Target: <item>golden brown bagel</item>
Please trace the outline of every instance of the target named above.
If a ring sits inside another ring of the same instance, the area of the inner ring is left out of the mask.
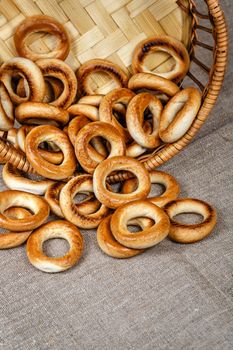
[[[3,83],[0,82],[0,129],[6,131],[12,128],[14,124],[14,110],[13,105],[10,98],[9,94]]]
[[[149,173],[150,177],[151,184],[159,184],[164,186],[165,187],[165,191],[159,196],[152,197],[148,197],[148,200],[154,204],[160,207],[164,207],[167,203],[177,198],[180,192],[180,187],[178,183],[174,177],[164,172],[155,170]],[[135,179],[130,179],[125,181],[124,182],[121,189],[122,194],[123,193],[129,193],[133,191],[137,188],[137,180]]]
[[[112,234],[110,225],[111,217],[113,216],[109,216],[103,220],[102,221],[98,227],[97,232],[97,241],[99,246],[102,250],[104,252],[108,255],[115,258],[129,258],[137,255],[145,251],[142,249],[136,249],[128,248],[124,246],[118,242],[116,240]],[[152,219],[151,221],[144,218],[139,218],[141,219],[136,219],[131,222],[130,221],[130,225],[133,225],[141,227],[143,229],[152,226]]]
[[[128,84],[128,88],[134,91],[136,91],[144,89],[149,90],[152,92],[156,93],[156,96],[166,95],[168,98],[173,97],[176,93],[180,91],[179,87],[176,84],[169,80],[165,78],[149,73],[137,73],[130,78]]]
[[[53,105],[65,109],[67,109],[74,101],[76,96],[77,90],[77,80],[75,75],[72,69],[64,62],[58,59],[41,59],[36,61],[36,63],[40,69],[45,79],[49,77],[50,78],[55,78],[61,81],[63,85],[63,90],[61,94],[55,100],[50,103]]]
[[[209,204],[201,200],[188,198],[181,198],[168,203],[164,208],[170,219],[171,224],[170,228],[169,237],[174,241],[180,243],[194,243],[199,241],[203,239],[210,234],[215,226],[217,221],[217,217],[215,209]],[[175,216],[184,213],[194,213],[199,214],[204,217],[201,222],[197,224],[187,224],[174,219]]]
[[[25,173],[17,169],[12,165],[10,163],[6,163],[3,168],[2,173],[2,178],[7,187],[12,190],[17,190],[31,193],[35,194],[42,195],[46,192],[47,189],[54,181],[48,179],[38,180],[33,180],[27,177]]]
[[[60,206],[65,218],[77,226],[81,228],[89,229],[96,228],[99,224],[105,217],[109,215],[109,210],[106,206],[102,205],[100,207],[96,212],[90,214],[86,214],[82,213],[79,209],[79,204],[75,205],[73,199],[76,194],[80,193],[93,192],[93,179],[91,175],[80,175],[71,179],[62,189],[60,193]]]
[[[43,159],[54,164],[60,164],[63,160],[63,153],[60,151],[55,151],[39,148],[38,151]],[[26,138],[27,134],[35,127],[32,125],[24,125],[17,129],[17,137],[16,135],[17,144],[21,150],[25,153],[25,146]]]
[[[162,111],[163,107],[160,101],[154,96],[148,93],[141,93],[132,98],[132,99],[129,103],[127,110],[126,117],[126,123],[130,134],[133,139],[140,145],[145,148],[155,148],[160,145],[159,132],[159,125]],[[146,109],[149,109],[152,115],[153,125],[153,131],[149,134],[145,131],[143,127],[144,119],[144,114]]]
[[[112,80],[116,83],[118,87],[123,87],[127,86],[128,78],[126,74],[119,66],[112,62],[102,59],[93,59],[86,62],[78,69],[76,74],[80,84],[80,90],[81,94],[86,95],[92,95],[96,94],[96,92],[92,90],[91,86],[89,84],[89,78],[92,73],[96,72],[100,73],[102,72],[108,74]]]
[[[99,111],[97,107],[89,105],[82,104],[76,103],[78,104],[74,104],[68,108],[68,111],[72,117],[73,116],[82,115],[87,117],[88,118],[93,121],[98,121],[99,119]]]
[[[2,64],[0,71],[0,79],[5,86],[8,92],[12,102],[15,104],[19,104],[28,101],[40,102],[43,100],[45,92],[45,84],[43,76],[41,71],[39,67],[35,63],[28,59],[20,57],[13,57],[8,61]],[[12,75],[17,74],[25,79],[25,83],[27,87],[27,93],[25,97],[21,97],[16,94],[12,86]]]
[[[32,233],[27,242],[26,250],[28,258],[31,264],[38,269],[45,272],[51,273],[60,272],[68,269],[75,265],[81,257],[83,250],[83,238],[80,232],[77,227],[70,223],[61,219],[56,221],[50,222],[43,225]],[[67,240],[69,244],[70,248],[68,252],[64,256],[60,257],[49,257],[45,255],[42,249],[43,243],[48,240],[56,238],[61,238]]]
[[[32,230],[40,226],[47,218],[49,214],[49,207],[46,201],[40,197],[33,194],[20,191],[12,190],[8,190],[0,192],[0,227],[13,231],[25,231]],[[29,217],[18,219],[12,219],[8,217],[4,214],[5,210],[12,207],[20,207],[28,209],[34,214]]]
[[[84,126],[91,122],[88,118],[83,115],[78,115],[78,116],[71,120],[68,126],[68,133],[71,143],[75,146],[76,139],[79,132]],[[107,155],[108,154],[105,146],[100,138],[96,137],[91,140],[91,144],[88,145],[88,152],[95,158],[99,160],[99,162],[103,160]]]
[[[169,232],[170,224],[169,218],[165,212],[162,209],[148,201],[144,200],[139,200],[132,202],[128,203],[121,207],[116,210],[112,216],[111,223],[111,230],[113,235],[118,242],[124,245],[129,248],[138,249],[143,249],[151,247],[157,244],[163,240],[167,236]],[[133,233],[128,230],[127,226],[131,220],[139,217],[148,218],[154,220],[154,224],[150,227],[146,228],[139,232]]]
[[[25,147],[26,155],[29,161],[38,174],[53,180],[59,180],[64,179],[72,175],[76,168],[77,163],[72,145],[69,140],[67,135],[56,127],[54,126],[42,125],[44,126],[38,126],[34,128],[29,133],[26,138],[26,142]],[[39,144],[45,141],[48,142],[54,142],[61,150],[63,154],[64,158],[61,164],[57,165],[51,163],[47,161],[43,158],[38,150]]]
[[[125,149],[126,149],[123,137],[121,135],[117,129],[107,123],[101,122],[93,122],[86,125],[78,132],[77,137],[75,143],[75,150],[76,156],[79,162],[83,169],[89,173],[93,173],[96,167],[100,162],[96,157],[93,157],[93,153],[90,155],[88,147],[90,145],[90,141],[95,137],[101,137],[108,141],[110,145],[110,152],[108,158],[115,156],[123,156],[125,153]]]
[[[69,113],[65,110],[52,105],[46,103],[36,102],[26,102],[19,105],[15,110],[15,116],[19,123],[24,124],[33,124],[37,125],[48,124],[58,126],[62,126],[68,123],[69,119]]]
[[[119,88],[121,89],[115,89],[102,98],[99,109],[99,120],[113,125],[121,134],[124,138],[125,142],[131,141],[131,137],[127,129],[128,128],[123,127],[117,119],[113,112],[113,106],[117,103],[122,103],[122,104],[127,106],[128,105],[130,101],[135,95],[133,92],[128,89],[124,88]]]
[[[31,231],[19,232],[15,232],[9,231],[11,232],[0,233],[0,249],[4,249],[13,248],[18,246],[24,243],[28,238],[31,233]],[[30,212],[27,210],[23,208],[16,207],[12,207],[6,210],[5,210],[4,214],[9,217],[15,219],[23,219],[28,217],[31,216]]]
[[[55,182],[48,187],[46,192],[45,194],[45,198],[49,205],[52,212],[59,217],[64,218],[64,216],[62,212],[60,207],[59,200],[61,189],[65,186],[65,182]],[[90,214],[97,211],[100,208],[101,204],[95,197],[94,195],[90,194],[82,201],[77,203],[78,209],[79,210],[81,214]]]
[[[190,87],[183,90],[176,94],[167,104],[164,109],[162,113],[161,118],[159,129],[159,136],[163,142],[171,143],[176,141],[180,139],[188,130],[191,126],[200,108],[201,104],[201,95],[199,91],[195,88]]]
[[[181,42],[174,38],[169,36],[159,36],[155,37],[148,38],[140,42],[136,47],[133,54],[132,63],[133,73],[135,74],[141,72],[148,72],[152,73],[146,68],[144,64],[145,58],[152,52],[164,52],[170,55],[174,58],[175,62],[174,68],[167,72],[159,72],[153,73],[157,75],[171,80],[176,83],[180,82],[184,77],[187,73],[189,69],[190,61],[189,55],[186,48]]]
[[[139,199],[143,199],[146,198],[150,191],[151,184],[149,175],[147,171],[143,165],[138,161],[132,158],[124,156],[117,156],[105,160],[98,165],[94,172],[93,179],[93,184],[94,192],[96,197],[101,203],[110,208],[117,208],[125,203]],[[136,177],[138,181],[138,185],[137,189],[133,192],[127,194],[117,193],[111,191],[107,188],[106,183],[107,176],[116,171],[127,171],[132,173]]]
[[[33,61],[35,61],[41,58],[57,58],[63,60],[67,57],[70,49],[69,37],[63,25],[57,21],[53,18],[45,15],[36,15],[25,18],[16,29],[14,36],[14,41],[16,49],[20,57],[21,56],[30,59]],[[43,53],[35,52],[30,49],[27,44],[27,40],[32,34],[38,32],[44,32],[47,34],[54,35],[58,40],[58,45],[52,51],[47,53]]]

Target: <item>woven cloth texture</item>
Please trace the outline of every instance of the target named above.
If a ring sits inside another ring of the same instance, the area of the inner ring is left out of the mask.
[[[165,349],[233,349],[233,343],[233,199],[233,159],[232,155],[233,147],[232,90],[233,51],[231,45],[228,72],[216,107],[198,135],[187,148],[161,168],[175,176],[181,184],[182,191],[181,196],[188,196],[205,200],[217,207],[218,223],[213,233],[208,238],[197,244],[183,245],[172,243],[168,239],[140,256],[127,260],[117,260],[104,255],[97,246],[95,231],[83,231],[85,242],[85,251],[80,263],[75,267],[61,274],[45,274],[31,266],[26,257],[25,246],[0,252],[0,350],[40,350],[51,349],[55,350],[98,349],[124,350]],[[233,5],[231,0],[222,0],[221,3],[228,19],[230,43],[232,45],[233,31],[231,20],[233,13]],[[51,253],[65,251],[65,245],[58,240],[46,244],[46,252]],[[1,189],[5,188],[1,181]]]

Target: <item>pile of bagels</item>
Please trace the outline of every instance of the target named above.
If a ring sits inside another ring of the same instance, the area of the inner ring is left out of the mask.
[[[53,18],[41,15],[26,18],[15,31],[14,40],[18,55],[0,66],[0,138],[17,149],[19,157],[26,157],[32,168],[31,175],[23,171],[19,161],[15,167],[14,159],[6,163],[4,156],[0,160],[3,164],[2,178],[9,190],[0,192],[0,227],[8,231],[0,234],[0,249],[13,248],[26,242],[26,250],[29,261],[39,270],[47,272],[59,272],[70,268],[78,262],[83,253],[83,238],[79,229],[97,229],[97,242],[102,251],[114,258],[128,258],[140,254],[168,237],[176,243],[193,243],[201,240],[211,233],[216,223],[216,210],[204,201],[188,198],[179,198],[180,186],[173,176],[158,170],[149,172],[143,164],[143,159],[167,143],[172,143],[182,138],[190,128],[201,106],[201,95],[195,87],[180,89],[180,83],[187,73],[190,65],[189,55],[183,44],[174,38],[167,36],[148,38],[138,44],[132,55],[132,76],[128,76],[124,69],[109,61],[101,59],[93,59],[80,66],[76,73],[64,61],[69,54],[70,42],[65,28]],[[168,72],[151,72],[146,66],[146,58],[150,53],[164,51],[174,59],[174,67]],[[37,32],[43,32],[56,36],[56,47],[47,53],[35,52],[28,46],[28,37]],[[45,241],[54,238],[62,238],[68,241],[70,250],[62,257],[48,257],[42,248]],[[92,73],[108,75],[115,88],[103,94],[97,94],[98,87]],[[175,216],[184,213],[198,213],[204,218],[199,224],[187,224],[177,220]],[[150,196],[152,184],[161,184],[165,191],[159,196]],[[122,183],[114,184],[122,173],[128,176]],[[58,220],[48,221],[50,212],[57,216]],[[131,232],[129,226],[139,227],[140,232]]]

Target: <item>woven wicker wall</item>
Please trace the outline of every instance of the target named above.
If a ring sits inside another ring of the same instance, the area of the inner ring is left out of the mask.
[[[132,52],[136,44],[148,36],[167,34],[171,35],[181,40],[188,46],[190,35],[190,18],[180,9],[175,0],[53,0],[2,0],[0,3],[0,59],[1,63],[16,55],[13,40],[13,34],[16,27],[25,17],[37,14],[44,14],[52,16],[65,25],[71,37],[71,52],[67,59],[68,63],[74,70],[81,64],[90,59],[98,57],[111,60],[123,67],[130,68]],[[37,33],[30,38],[29,45],[33,50],[42,51],[50,50],[55,44],[54,37],[49,36],[42,33]],[[173,62],[165,54],[157,54],[156,65],[154,59],[150,55],[147,63],[150,68],[162,70],[170,68]],[[99,91],[104,93],[110,82],[105,77],[97,75],[92,80],[96,88],[102,87]],[[183,0],[184,5],[188,4],[188,0]]]

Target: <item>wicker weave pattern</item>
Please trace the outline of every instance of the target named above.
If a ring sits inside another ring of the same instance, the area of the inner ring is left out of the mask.
[[[87,60],[97,57],[106,58],[116,63],[126,70],[130,72],[131,57],[133,49],[137,43],[146,37],[155,35],[168,34],[182,41],[188,47],[191,59],[200,71],[198,76],[204,78],[204,82],[199,80],[192,68],[188,73],[189,77],[202,92],[203,102],[200,110],[190,129],[181,139],[172,144],[164,145],[152,153],[145,156],[141,159],[147,169],[151,170],[163,164],[178,153],[191,141],[207,118],[215,104],[221,88],[226,68],[228,47],[228,35],[224,15],[219,4],[219,0],[205,0],[206,6],[205,14],[201,12],[193,0],[1,0],[0,5],[0,64],[16,54],[13,41],[13,34],[16,27],[26,16],[43,13],[54,17],[65,25],[71,37],[71,51],[66,62],[74,69]],[[30,45],[33,50],[46,52],[54,46],[54,38],[41,33],[32,34]],[[149,57],[147,64],[152,70],[168,70],[173,64],[172,59],[163,54],[157,54],[156,65],[153,56]],[[97,89],[98,93],[105,93],[106,88],[113,87],[105,77],[97,74],[92,79],[93,89]],[[206,63],[195,54],[199,48],[204,49],[211,59],[211,64]],[[109,180],[115,182],[128,178],[128,174],[114,174]],[[203,41],[199,36],[200,32],[207,33],[210,37]],[[212,38],[215,44],[210,44]]]
[[[191,24],[190,17],[184,12],[179,7],[175,0],[86,0],[2,0],[0,4],[0,61],[5,61],[16,54],[13,41],[13,34],[16,27],[25,17],[36,14],[44,14],[52,16],[65,25],[71,37],[71,52],[67,60],[68,64],[74,69],[78,68],[81,64],[90,59],[95,58],[106,58],[116,63],[122,67],[130,68],[132,52],[137,43],[148,36],[166,34],[174,36],[188,45],[190,37],[190,30]],[[32,36],[29,45],[33,50],[47,52],[54,46],[54,38],[43,33],[39,33]],[[169,69],[173,61],[163,54],[159,54],[155,63],[154,59],[149,58],[148,65],[151,69]],[[99,92],[104,93],[109,86],[109,80],[102,76],[96,75],[93,82],[95,88],[101,87]]]

